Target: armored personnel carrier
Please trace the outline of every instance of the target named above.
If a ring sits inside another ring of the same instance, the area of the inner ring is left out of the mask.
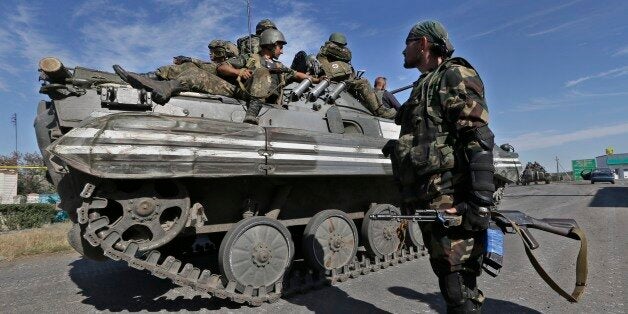
[[[506,186],[514,183],[519,184],[520,182],[521,169],[522,167],[519,158],[519,154],[515,152],[515,150],[513,146],[509,144],[503,144],[499,146],[495,145],[493,151],[495,171],[494,178],[494,182],[496,189],[494,196],[495,203],[498,204],[503,197]]]
[[[551,180],[551,176],[541,165],[536,162],[532,163],[529,162],[523,172],[521,178],[522,185],[528,185],[532,183],[538,184],[540,182],[544,182],[547,184],[549,184]]]
[[[130,87],[114,74],[80,67],[69,70],[55,57],[40,60],[41,92],[50,98],[39,103],[35,126],[38,143],[48,167],[49,179],[56,185],[61,197],[60,207],[68,212],[74,224],[68,239],[76,250],[88,258],[124,260],[132,267],[147,270],[158,277],[171,279],[174,283],[238,302],[256,305],[275,300],[284,294],[324,282],[342,281],[421,256],[422,242],[418,224],[402,224],[396,221],[376,221],[363,218],[376,213],[399,214],[398,192],[393,182],[391,164],[380,150],[389,139],[397,138],[400,129],[392,121],[376,117],[344,90],[344,85],[326,81],[310,87],[309,81],[287,85],[284,90],[285,101],[281,106],[265,105],[260,114],[259,125],[244,124],[245,103],[229,97],[183,92],[162,106],[152,102],[150,93]],[[180,249],[200,236],[207,237],[216,247],[216,267],[183,263]],[[305,268],[290,267],[295,259],[304,260]]]

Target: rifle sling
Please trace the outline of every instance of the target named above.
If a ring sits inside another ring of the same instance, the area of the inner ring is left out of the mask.
[[[533,267],[544,281],[556,292],[567,300],[573,303],[578,302],[586,286],[587,274],[587,240],[583,231],[579,228],[573,228],[570,230],[570,234],[580,241],[580,248],[576,262],[576,280],[575,287],[571,295],[564,290],[551,278],[538,261],[534,253],[527,243],[524,239],[521,231],[518,225],[503,215],[502,215],[494,211],[493,215],[497,215],[506,219],[521,238],[524,245],[525,251]]]

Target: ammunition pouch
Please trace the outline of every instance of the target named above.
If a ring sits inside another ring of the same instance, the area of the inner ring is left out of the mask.
[[[447,144],[439,144],[435,141],[427,143],[421,143],[418,145],[411,148],[409,155],[416,174],[420,176],[444,172],[454,168],[455,162],[454,151],[452,147]]]

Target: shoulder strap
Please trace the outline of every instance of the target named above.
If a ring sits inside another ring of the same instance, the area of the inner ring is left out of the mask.
[[[578,302],[586,286],[587,275],[588,271],[587,264],[587,240],[583,231],[579,228],[572,228],[570,231],[570,238],[574,238],[580,240],[580,248],[576,262],[576,281],[574,289],[571,294],[570,294],[560,287],[550,276],[539,263],[534,253],[527,242],[524,239],[520,229],[518,225],[497,212],[493,212],[493,216],[496,214],[508,220],[512,227],[522,239],[526,254],[532,265],[543,280],[556,292],[567,300],[573,303]]]

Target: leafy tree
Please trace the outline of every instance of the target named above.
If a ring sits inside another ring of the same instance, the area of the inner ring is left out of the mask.
[[[54,193],[56,188],[46,180],[46,173],[44,169],[32,169],[22,168],[18,170],[18,194],[23,195],[31,193]],[[23,153],[17,154],[16,152],[6,155],[0,155],[0,166],[14,166],[17,158],[17,164],[23,166],[44,166],[43,157],[38,153]]]

